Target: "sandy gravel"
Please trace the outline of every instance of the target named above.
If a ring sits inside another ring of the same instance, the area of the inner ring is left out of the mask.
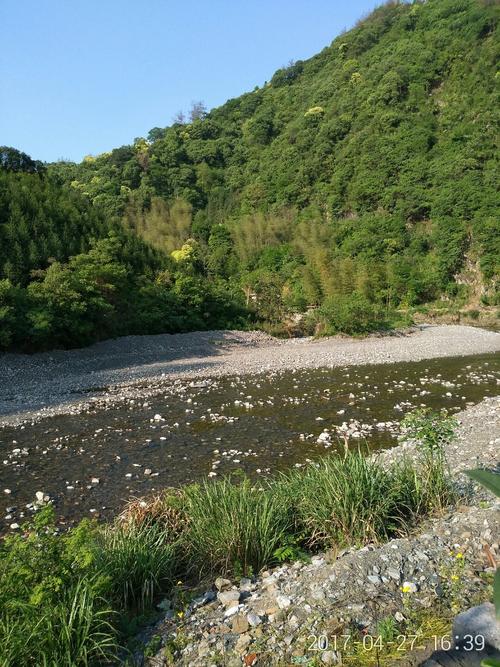
[[[7,354],[0,356],[0,423],[19,423],[22,419],[35,418],[81,409],[86,402],[105,397],[109,401],[159,385],[177,378],[190,379],[214,376],[251,374],[260,372],[335,366],[401,362],[452,356],[462,356],[500,351],[500,333],[467,326],[422,325],[403,332],[360,339],[333,337],[316,340],[309,338],[280,340],[259,332],[217,331],[168,335],[125,337],[96,344],[88,348],[31,355]]]

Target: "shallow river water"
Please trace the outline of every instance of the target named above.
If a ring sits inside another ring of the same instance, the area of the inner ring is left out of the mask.
[[[455,412],[499,392],[500,360],[496,354],[429,360],[420,362],[328,368],[226,378],[197,382],[174,382],[153,398],[131,401],[76,415],[61,415],[23,426],[0,428],[0,533],[32,515],[36,491],[50,495],[61,523],[70,523],[84,516],[110,517],[117,512],[128,498],[168,486],[196,481],[208,475],[214,479],[241,469],[252,477],[269,475],[278,470],[302,465],[330,451],[343,447],[346,436],[350,447],[365,446],[374,449],[392,446],[397,443],[398,425],[405,413],[418,406],[442,408]]]

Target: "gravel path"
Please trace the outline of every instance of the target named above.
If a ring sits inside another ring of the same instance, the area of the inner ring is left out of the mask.
[[[461,356],[500,351],[500,334],[468,326],[442,326],[422,325],[406,331],[381,336],[376,335],[361,339],[334,337],[317,340],[310,338],[280,340],[259,332],[218,331],[168,335],[127,337],[103,342],[84,349],[43,353],[33,355],[7,354],[0,356],[0,423],[18,423],[24,419],[33,419],[77,410],[97,396],[110,401],[141,391],[140,384],[150,390],[155,383],[164,383],[175,378],[197,378],[213,376],[250,374],[271,370],[301,369],[334,366],[401,362],[452,356]]]

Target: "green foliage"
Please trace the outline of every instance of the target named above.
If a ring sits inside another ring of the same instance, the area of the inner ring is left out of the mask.
[[[406,439],[412,439],[416,441],[421,449],[427,454],[439,456],[444,456],[444,447],[452,441],[456,433],[457,423],[453,417],[448,417],[445,411],[437,412],[425,408],[415,410],[406,415],[401,424],[402,437]]]
[[[387,537],[394,525],[393,515],[394,505],[390,475],[359,452],[349,454],[345,459],[333,457],[322,460],[318,467],[309,467],[296,486],[299,521],[304,527],[304,531],[309,537],[309,542],[319,547],[362,543]]]
[[[457,423],[453,417],[448,417],[445,411],[440,413],[427,409],[418,409],[405,416],[401,423],[402,439],[415,440],[420,457],[420,463],[424,471],[423,478],[412,480],[415,495],[426,512],[430,506],[435,507],[437,503],[449,504],[454,498],[454,492],[450,484],[449,477],[445,462],[445,447],[451,443],[455,436]]]
[[[25,153],[17,150],[11,147],[4,146],[0,146],[0,167],[8,171],[30,173],[44,172],[45,166],[39,161],[34,161]]]
[[[337,333],[360,334],[387,328],[387,318],[381,307],[372,303],[362,294],[355,292],[348,296],[331,297],[325,301],[319,311],[320,321],[324,325],[323,333],[328,335]]]
[[[479,483],[493,493],[498,497],[500,497],[500,474],[487,470],[477,469],[464,472],[475,481]]]
[[[93,552],[95,528],[83,521],[80,526],[67,535],[61,536],[54,532],[52,508],[46,507],[39,512],[27,537],[17,535],[6,538],[0,549],[0,663],[7,665],[86,665],[93,661],[111,659],[115,655],[117,646],[110,607],[102,596],[105,590],[105,578],[95,568]]]
[[[103,529],[96,557],[97,567],[108,576],[108,599],[113,600],[113,606],[121,610],[130,609],[141,612],[151,607],[158,593],[167,589],[173,583],[175,547],[168,542],[169,537],[167,533],[156,526],[138,525],[132,524],[124,526],[118,525]]]
[[[285,544],[292,526],[291,506],[282,502],[281,494],[275,492],[274,487],[259,489],[246,478],[241,483],[236,485],[229,480],[193,486],[186,488],[187,511],[190,518],[190,527],[186,537],[192,565],[204,573],[225,572],[233,572],[236,567],[246,574],[259,571],[264,565],[272,561],[276,550]]]
[[[359,334],[394,322],[393,309],[404,310],[442,298],[468,300],[468,287],[456,284],[466,260],[478,260],[487,303],[498,302],[499,256],[496,130],[498,123],[498,3],[475,0],[430,0],[426,2],[385,3],[311,59],[283,66],[267,84],[206,113],[202,103],[194,104],[189,118],[180,117],[168,128],[153,128],[146,138],[101,155],[87,157],[79,164],[63,162],[42,166],[11,148],[0,149],[0,279],[9,279],[15,288],[42,281],[54,259],[63,268],[73,256],[86,253],[111,233],[123,235],[124,251],[116,260],[127,269],[128,284],[139,304],[142,293],[155,312],[150,321],[121,311],[120,306],[91,287],[88,293],[63,271],[61,278],[67,297],[76,293],[76,331],[64,324],[55,336],[57,345],[79,345],[104,335],[205,327],[207,321],[220,321],[220,316],[183,312],[183,302],[178,308],[174,285],[186,275],[203,281],[207,293],[219,292],[220,280],[227,284],[227,294],[241,290],[247,314],[262,326],[281,327],[288,317],[311,306],[324,306],[325,328]],[[0,344],[35,349],[50,345],[50,332],[62,315],[54,299],[45,309],[46,290],[36,287],[33,294],[39,306],[28,319],[26,298],[9,298],[8,329]],[[170,253],[180,251],[190,238],[198,243],[195,262],[173,262]],[[158,289],[156,279],[165,269],[172,272],[169,297]],[[233,300],[222,320],[238,327],[241,312],[232,320]],[[82,329],[87,302],[92,326]],[[133,242],[135,260],[131,265],[128,251]]]

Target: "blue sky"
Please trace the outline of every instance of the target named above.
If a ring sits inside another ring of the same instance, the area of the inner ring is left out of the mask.
[[[351,26],[378,3],[374,0],[255,0],[244,2],[225,0],[194,0],[182,2],[167,0],[0,0],[0,23],[2,27],[2,46],[0,60],[0,145],[12,145],[39,159],[50,161],[65,158],[79,161],[85,155],[99,153],[130,142],[136,137],[145,136],[152,127],[169,125],[177,110],[187,110],[192,100],[203,100],[210,109],[269,80],[275,70],[290,61],[310,57],[329,44],[340,31]]]

